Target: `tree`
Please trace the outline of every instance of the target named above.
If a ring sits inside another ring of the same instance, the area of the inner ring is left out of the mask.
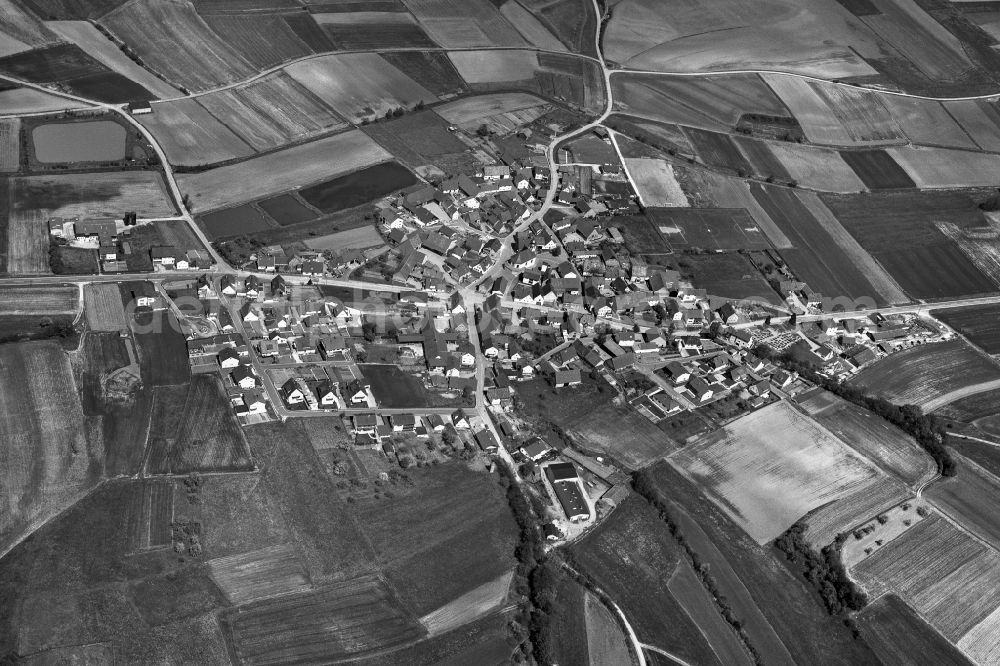
[[[477,130],[477,134],[482,137],[490,136],[490,131],[488,127],[484,122]]]

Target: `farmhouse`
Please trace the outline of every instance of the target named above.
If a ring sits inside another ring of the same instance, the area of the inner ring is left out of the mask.
[[[554,374],[554,387],[559,388],[577,385],[583,382],[580,369],[573,369],[571,370],[557,370]]]
[[[568,462],[549,464],[545,471],[548,478],[568,520],[575,522],[587,520],[592,516],[579,483],[579,477],[573,464]]]
[[[543,458],[552,451],[551,447],[541,438],[536,438],[520,448],[520,452],[531,461],[537,461]]]

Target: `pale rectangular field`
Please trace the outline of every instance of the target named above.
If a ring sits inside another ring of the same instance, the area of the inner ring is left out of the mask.
[[[278,72],[248,84],[227,90],[202,96],[197,100],[203,107],[257,151],[265,151],[324,132],[346,127],[346,123],[333,109],[284,72]]]
[[[789,174],[800,186],[825,192],[849,193],[866,191],[866,186],[835,150],[789,143],[776,142],[768,144],[775,156],[781,163]]]
[[[786,402],[780,401],[738,419],[722,429],[679,451],[668,459],[673,466],[704,489],[707,496],[761,545],[770,542],[811,510],[876,483],[881,474],[827,430],[797,411]]]
[[[947,111],[981,149],[994,152],[1000,151],[1000,127],[998,123],[1000,119],[995,110],[977,100],[965,100],[944,103],[944,107]]]
[[[629,641],[620,625],[617,617],[591,592],[584,592],[584,611],[587,646],[587,650],[591,665],[632,663],[629,647]]]
[[[495,6],[488,0],[402,0],[407,8],[413,13],[432,39],[445,48],[466,48],[482,46],[526,46],[527,44],[521,36],[503,17]]]
[[[136,117],[153,135],[160,144],[172,164],[185,165],[196,165],[209,164],[252,155],[254,151],[250,146],[212,115],[193,98],[153,104],[153,113]]]
[[[538,18],[516,1],[509,1],[502,4],[499,11],[507,21],[531,44],[539,48],[551,51],[567,51],[566,47],[540,22]]]
[[[513,576],[513,571],[479,586],[456,598],[447,604],[419,618],[419,622],[425,627],[431,636],[442,634],[450,630],[468,623],[486,615],[503,603],[507,596]]]
[[[468,97],[436,107],[435,112],[449,122],[457,125],[464,126],[480,122],[484,118],[541,106],[545,104],[543,100],[533,95],[526,93],[514,92],[516,93],[500,93]]]
[[[1000,155],[979,153],[941,148],[907,147],[889,147],[887,151],[921,189],[941,189],[971,187],[985,187],[996,186],[1000,180]]]
[[[101,217],[120,218],[124,211],[135,211],[139,217],[169,217],[176,214],[160,174],[156,172],[130,171],[41,175],[10,178],[11,210],[45,210],[50,217],[74,218]]]
[[[959,472],[955,477],[944,479],[929,486],[925,496],[936,506],[960,525],[994,547],[1000,549],[1000,479],[970,460],[953,452]]]
[[[358,129],[335,135],[255,158],[236,164],[217,168],[197,174],[180,174],[177,179],[182,193],[189,195],[195,209],[202,213],[313,184],[390,159],[391,155]]]
[[[76,108],[83,106],[80,102],[44,92],[31,88],[17,88],[0,92],[0,108],[5,115],[40,113]]]
[[[763,74],[762,77],[790,110],[801,126],[807,137],[813,143],[828,145],[853,145],[855,142],[847,130],[833,113],[826,101],[808,81],[797,77],[775,74]]]
[[[824,101],[837,120],[855,143],[868,144],[904,143],[905,138],[899,127],[882,102],[880,94],[842,85],[811,81],[810,85]]]
[[[19,148],[20,143],[19,140],[20,120],[16,118],[9,119],[0,119],[0,172],[14,172],[18,170],[20,153]]]
[[[689,205],[687,198],[676,178],[672,166],[664,160],[641,158],[625,159],[625,165],[642,204],[648,207],[685,207]]]
[[[493,51],[484,50],[482,51],[458,51],[449,53],[449,57],[462,78],[469,84],[519,81],[533,78],[539,66],[536,53],[532,51],[509,50]]]
[[[1000,608],[998,608],[963,635],[957,643],[957,646],[978,664],[1000,664]]]
[[[49,247],[48,216],[41,210],[10,211],[7,229],[7,273],[14,275],[44,275],[50,273],[49,260]]]
[[[94,283],[85,286],[84,291],[85,312],[89,329],[96,331],[118,331],[128,328],[128,320],[125,314],[120,290],[116,284],[108,284]]]
[[[66,40],[79,46],[88,54],[114,71],[139,84],[161,99],[166,99],[184,96],[177,88],[164,81],[133,61],[107,37],[92,24],[86,21],[50,21],[46,25]]]
[[[76,314],[79,308],[79,293],[77,287],[73,285],[60,285],[45,287],[15,286],[0,287],[0,314],[5,315],[46,314]]]
[[[913,98],[897,95],[883,95],[882,100],[892,116],[912,143],[925,145],[975,149],[975,143],[940,102]]]
[[[279,544],[258,550],[210,560],[206,563],[212,578],[223,592],[230,603],[241,604],[283,594],[307,591],[311,586],[306,570],[294,546],[290,544]]]
[[[380,246],[385,242],[373,225],[338,232],[324,236],[309,238],[304,241],[307,247],[314,250],[334,249],[332,250],[365,249]]]
[[[133,0],[101,18],[101,23],[134,49],[151,70],[161,73],[170,81],[192,91],[201,91],[247,78],[255,73],[254,68],[232,48],[201,19],[190,2],[179,0]]]
[[[410,108],[421,101],[428,104],[437,100],[435,95],[417,83],[376,53],[353,53],[355,54],[330,55],[290,64],[285,70],[288,74],[343,117],[357,121],[385,116],[386,112],[401,107]]]

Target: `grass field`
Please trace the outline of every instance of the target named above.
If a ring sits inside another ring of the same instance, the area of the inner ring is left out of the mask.
[[[972,666],[972,662],[953,645],[932,629],[905,603],[896,595],[887,595],[875,601],[859,614],[858,621],[862,635],[884,666],[940,666],[945,665]]]
[[[256,232],[274,228],[274,222],[249,203],[219,210],[197,218],[211,240],[221,238],[252,234]],[[301,208],[307,210],[304,205],[298,204]],[[290,194],[281,196],[291,198]],[[313,217],[317,213],[312,213]]]
[[[112,284],[89,284],[84,287],[84,296],[85,312],[89,329],[96,331],[119,331],[128,328],[128,322],[124,311],[121,294],[117,286]]]
[[[770,143],[769,147],[774,156],[793,181],[806,188],[824,192],[835,192],[848,193],[865,191],[865,184],[856,173],[844,160],[839,153],[834,150],[790,143]]]
[[[431,613],[457,598],[507,574],[514,565],[513,557],[516,528],[503,495],[492,476],[472,471],[460,460],[434,466],[406,471],[409,483],[398,484],[388,496],[360,500],[354,505],[357,517],[377,555],[377,560],[405,603],[419,614]]]
[[[200,91],[246,78],[254,73],[253,67],[208,26],[197,14],[191,3],[177,0],[140,0],[128,3],[102,17],[101,22],[135,51],[149,68],[160,73],[177,85],[191,91]]]
[[[674,250],[700,249],[709,251],[770,249],[771,245],[745,209],[675,208],[647,208],[646,214]]]
[[[743,648],[731,627],[727,624],[720,614],[711,595],[706,590],[691,565],[686,561],[681,561],[673,572],[668,584],[668,590],[682,606],[687,614],[700,628],[721,663],[729,665],[750,664],[750,658]],[[614,663],[612,662],[594,662],[598,663]]]
[[[20,145],[19,135],[20,125],[20,120],[16,118],[0,120],[0,173],[7,172],[15,172],[19,169]]]
[[[696,152],[701,161],[710,166],[736,172],[740,174],[748,174],[753,170],[751,166],[728,135],[716,132],[692,128],[682,128]]]
[[[435,107],[435,112],[450,123],[464,127],[475,127],[485,118],[496,115],[542,106],[544,101],[533,95],[516,92],[510,93],[500,93],[467,97]]]
[[[783,300],[745,255],[737,253],[708,253],[710,254],[685,256],[678,258],[677,264],[683,275],[691,274],[693,282],[713,296],[734,299],[746,299],[780,305]]]
[[[929,412],[965,396],[1000,386],[1000,368],[983,354],[961,339],[946,342],[919,346],[896,353],[877,363],[864,369],[851,380],[852,384],[884,397],[898,404],[914,404]]]
[[[510,660],[516,647],[516,640],[511,637],[508,627],[512,615],[504,613],[497,613],[460,627],[440,636],[430,637],[412,645],[394,651],[352,661],[356,666],[463,666],[467,664],[502,664]]]
[[[49,314],[75,314],[79,311],[78,290],[74,285],[58,285],[46,287],[14,286],[7,286],[0,288],[0,315]],[[115,289],[116,297],[119,292]]]
[[[1000,165],[1000,156],[950,149],[906,146],[889,148],[887,152],[897,162],[916,184],[920,189],[943,189],[973,187],[995,187],[998,181],[995,174]]]
[[[281,544],[253,551],[210,560],[206,563],[212,578],[225,595],[228,601],[235,605],[243,604],[278,595],[305,591],[310,587],[308,576],[293,546],[288,544]]]
[[[990,354],[1000,353],[1000,305],[985,305],[971,307],[934,310],[930,314],[942,321],[957,332],[965,336],[971,342]]]
[[[584,598],[584,605],[587,646],[591,665],[605,664],[623,664],[629,662],[631,658],[629,647],[629,640],[620,626],[617,619],[607,607],[593,594],[588,592]]]
[[[777,402],[737,420],[693,445],[684,448],[669,458],[670,463],[704,488],[707,495],[754,539],[761,545],[771,541],[811,510],[872,484],[879,474],[828,431],[783,402]]]
[[[970,460],[958,454],[957,459],[959,471],[955,477],[944,479],[930,486],[926,494],[933,504],[962,526],[996,548],[1000,548],[1000,523],[997,518],[1000,505],[1000,482],[996,476]]]
[[[132,324],[133,334],[136,344],[144,381],[151,386],[160,386],[186,384],[190,376],[186,342],[178,322],[170,312],[161,310],[145,314],[138,314]]]
[[[317,213],[303,203],[301,199],[290,193],[257,202],[261,209],[282,226],[286,226],[305,222],[315,218]]]
[[[734,141],[752,167],[752,173],[760,178],[766,179],[770,178],[780,182],[790,182],[792,177],[770,146],[768,142],[742,137],[732,137]]]
[[[343,117],[356,122],[366,119],[380,118],[388,111],[401,107],[408,109],[420,102],[429,103],[436,101],[437,97],[375,53],[358,53],[325,56],[292,64],[285,69],[288,75]]]
[[[247,442],[232,410],[221,382],[214,374],[193,376],[189,386],[158,387],[154,392],[153,413],[149,431],[149,457],[145,468],[148,474],[185,474],[190,472],[235,471],[248,471],[254,468]]]
[[[130,171],[126,172],[110,172],[40,175],[11,178],[11,212],[32,211],[43,211],[50,217],[74,218],[106,217],[120,218],[123,211],[135,211],[141,217],[169,217],[176,214],[160,175],[155,172]]]
[[[0,497],[0,552],[4,552],[38,521],[51,517],[75,501],[98,481],[102,468],[103,451],[99,443],[86,438],[80,400],[67,356],[58,345],[46,341],[0,345],[0,381],[6,388],[0,395],[0,439],[6,443],[1,452],[2,485],[6,490]]]
[[[658,159],[635,158],[631,159],[626,158],[625,164],[639,198],[643,205],[648,207],[669,206],[683,207],[688,205],[688,201],[676,179],[672,165],[664,160]]]
[[[447,173],[473,168],[474,159],[468,151],[468,147],[448,130],[449,123],[432,111],[427,110],[408,114],[393,120],[366,125],[362,130],[380,144],[397,159],[413,168],[429,165],[433,165]]]
[[[307,247],[314,250],[333,249],[345,250],[350,249],[366,249],[379,246],[385,242],[372,224],[366,226],[334,233],[324,236],[307,238],[304,242]]]
[[[200,213],[276,194],[297,187],[305,186],[387,160],[390,155],[360,131],[356,130],[328,137],[259,157],[234,165],[221,167],[197,174],[183,174],[178,177],[178,184],[182,192],[189,195],[195,209]]]
[[[204,165],[254,155],[254,150],[231,129],[225,126],[194,99],[181,99],[155,105],[155,113],[140,116],[138,120],[155,136],[172,164],[183,165]]]
[[[476,84],[519,81],[532,79],[539,65],[537,55],[531,51],[504,50],[506,51],[458,51],[450,53],[449,56],[457,71],[468,84]]]
[[[405,188],[416,183],[416,177],[408,170],[396,162],[386,162],[299,190],[299,194],[306,202],[324,213],[330,213],[357,206]]]
[[[372,393],[379,405],[388,408],[415,408],[428,406],[429,400],[421,381],[415,376],[399,369],[397,365],[363,364],[358,367],[364,376],[371,384]]]
[[[951,424],[957,431],[991,440],[1000,442],[1000,392],[1000,388],[981,392],[953,401],[933,412],[947,421],[957,421],[959,425]],[[962,441],[957,443],[953,442],[964,454],[968,447],[981,450],[988,460],[994,459],[991,445],[980,445],[974,442]],[[967,453],[972,458],[1000,476],[1000,466],[994,467],[993,463],[986,463],[982,457]]]
[[[12,211],[7,223],[7,245],[6,272],[15,275],[43,275],[50,274],[49,259],[49,235],[47,229],[48,216],[39,210]]]
[[[852,575],[871,591],[884,591],[896,593],[949,640],[955,642],[998,608],[997,590],[1000,585],[1000,554],[979,542],[937,514],[932,514],[880,548],[852,568]]]
[[[445,48],[465,48],[481,46],[525,46],[526,42],[510,23],[506,21],[498,10],[498,6],[488,0],[403,0],[407,8],[412,12],[431,38]]]

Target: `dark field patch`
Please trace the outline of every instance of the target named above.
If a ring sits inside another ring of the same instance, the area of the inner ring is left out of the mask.
[[[712,296],[720,296],[732,299],[749,299],[760,300],[775,304],[781,304],[782,300],[761,274],[744,255],[735,253],[682,256],[678,258],[678,266],[683,274],[690,274],[692,282],[696,287],[706,289]]]
[[[359,205],[404,188],[417,182],[415,176],[406,168],[395,162],[389,162],[377,165],[303,189],[299,193],[306,202],[327,214]]]
[[[1000,353],[1000,304],[961,308],[952,308],[932,311],[931,314],[968,338],[971,342],[990,354]]]
[[[709,165],[732,170],[738,173],[749,174],[753,168],[733,142],[728,135],[684,126],[683,130],[691,142],[702,161]]]
[[[996,290],[996,285],[972,263],[967,255],[953,242],[942,235],[941,242],[902,250],[877,252],[872,254],[894,278],[903,289],[914,298],[925,299],[938,299],[992,292]]]
[[[292,194],[285,194],[258,202],[259,207],[281,225],[286,226],[308,221],[316,218],[317,214],[306,206]]]
[[[362,373],[371,384],[372,393],[380,406],[386,408],[410,408],[425,407],[430,404],[430,400],[426,393],[421,381],[411,374],[404,372],[394,365],[365,364],[359,366]]]
[[[837,0],[837,2],[850,12],[856,16],[878,15],[882,13],[879,10],[871,0]]]
[[[430,39],[419,25],[402,23],[385,23],[383,24],[359,24],[339,25],[327,24],[322,27],[339,49],[347,50],[410,47],[437,48],[437,44]]]
[[[95,274],[99,273],[97,249],[77,248],[65,246],[59,246],[50,257],[50,267],[55,274],[79,275],[86,274]],[[6,239],[1,245],[6,246]]]
[[[147,99],[154,96],[144,87],[109,69],[75,45],[60,44],[49,48],[38,49],[0,58],[0,72],[37,83],[61,83],[81,95],[112,103],[119,103],[135,99]]]
[[[197,220],[213,240],[218,238],[248,234],[267,229],[273,228],[271,222],[259,211],[248,203],[240,206],[225,209],[201,216]]]
[[[435,162],[436,157],[466,153],[467,147],[448,130],[449,124],[442,118],[431,110],[406,115],[388,122],[382,122],[362,127],[363,131],[382,145],[399,159],[417,166]]]
[[[464,90],[467,86],[444,52],[398,52],[381,54],[384,59],[425,88],[437,95]]]
[[[72,325],[75,318],[73,315],[13,315],[5,314],[0,316],[0,343],[34,340],[53,339],[57,342],[63,342],[65,346],[74,347],[79,338],[72,329]]]
[[[104,72],[76,78],[66,82],[75,94],[107,103],[123,103],[138,99],[150,99],[155,97],[152,93],[142,86],[123,75],[113,72]]]
[[[778,181],[785,182],[792,180],[790,175],[765,142],[753,140],[743,137],[733,137],[733,140],[751,163],[754,174],[761,178],[771,177]]]
[[[545,26],[564,44],[573,52],[593,56],[597,55],[594,50],[594,40],[590,37],[594,34],[596,21],[592,5],[584,0],[557,0],[553,2],[534,3],[530,2],[524,3],[525,7],[534,13]],[[538,9],[533,9],[535,4],[545,5]]]
[[[296,36],[292,28],[285,23],[280,15],[261,13],[229,13],[204,16],[203,19],[210,28],[257,70],[263,69],[310,54],[311,50]]]
[[[284,21],[295,34],[300,39],[314,52],[321,53],[335,50],[335,47],[329,37],[309,14],[303,13],[299,14],[291,14],[284,16]]]
[[[794,250],[781,250],[781,255],[797,276],[814,290],[830,298],[846,297],[853,300],[865,297],[871,298],[881,305],[885,304],[884,298],[855,265],[851,259],[832,238],[830,234],[797,197],[794,190],[769,186],[763,186],[755,183],[750,186],[751,194],[792,243]]]
[[[890,189],[915,188],[915,184],[906,172],[883,150],[873,150],[869,151],[840,151],[840,155],[870,190],[874,191]]]
[[[768,249],[772,246],[745,209],[657,208],[647,208],[646,212],[653,226],[659,231],[674,250],[682,250],[696,248],[711,250]]]
[[[190,369],[188,361],[186,342],[179,323],[169,311],[159,310],[154,312],[140,313],[135,316],[134,335],[137,346],[143,379],[148,385],[157,386],[184,384],[190,379]]]
[[[886,595],[863,610],[857,617],[857,623],[865,640],[885,666],[936,666],[948,664],[954,666],[973,666],[971,662],[951,643],[918,616],[908,605],[895,595]]]
[[[124,4],[127,0],[26,0],[24,4],[34,11],[42,20],[60,20],[93,19],[104,15]]]
[[[624,236],[626,247],[634,254],[668,254],[672,251],[670,245],[649,218],[641,215],[635,216],[622,216],[613,218],[609,225],[618,228]]]

